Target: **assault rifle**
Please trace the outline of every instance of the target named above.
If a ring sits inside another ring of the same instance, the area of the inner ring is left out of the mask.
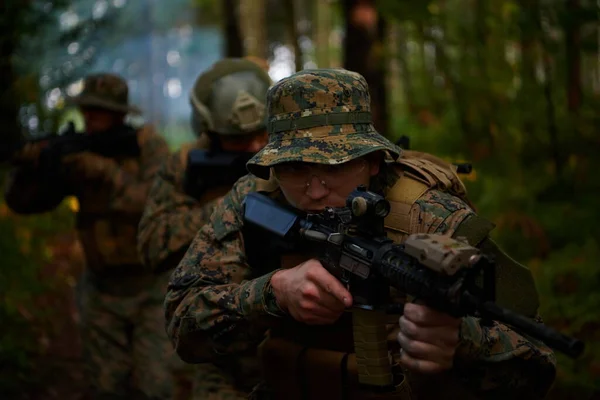
[[[385,235],[384,219],[390,210],[390,203],[379,195],[360,186],[347,197],[346,207],[325,209],[322,213],[302,214],[296,210],[283,206],[272,199],[259,193],[251,193],[245,198],[244,217],[247,223],[267,231],[283,243],[304,243],[315,249],[324,266],[348,288],[354,298],[353,313],[354,341],[360,383],[380,389],[393,388],[393,381],[386,340],[385,320],[386,307],[389,303],[389,286],[393,287],[409,296],[425,301],[427,305],[455,316],[472,316],[481,318],[482,322],[495,320],[511,326],[517,331],[542,341],[552,348],[574,358],[580,356],[584,349],[584,343],[522,315],[495,304],[495,260],[466,242],[441,235],[413,234],[402,244],[396,244]]]
[[[20,142],[11,147],[0,149],[0,163],[12,162],[16,153],[23,149],[26,144],[34,142],[41,143],[43,148],[40,154],[39,163],[42,169],[48,166],[53,166],[59,163],[62,157],[70,154],[87,151],[106,157],[126,156],[137,157],[140,153],[136,129],[127,125],[104,132],[100,132],[93,134],[77,133],[73,122],[69,122],[68,127],[63,134],[54,133],[38,138]]]
[[[188,154],[186,170],[184,181],[184,189],[187,194],[198,199],[208,190],[217,187],[226,185],[231,186],[240,178],[247,174],[246,163],[254,154],[247,152],[229,152],[215,151],[200,149],[193,149]]]

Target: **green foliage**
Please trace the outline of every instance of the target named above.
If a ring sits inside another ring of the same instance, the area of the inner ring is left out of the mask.
[[[40,280],[40,269],[51,260],[52,254],[47,244],[48,239],[73,227],[73,214],[67,206],[63,205],[54,212],[30,217],[20,217],[10,213],[3,200],[0,204],[0,252],[2,259],[0,266],[0,320],[5,328],[0,336],[0,394],[2,398],[13,398],[24,388],[36,383],[36,377],[31,374],[33,363],[32,356],[39,352],[35,328],[32,322],[46,321],[52,316],[51,311],[43,308],[36,301],[37,297],[51,289],[54,282],[50,279]],[[5,172],[0,170],[0,183],[2,183]]]
[[[585,32],[598,32],[598,14],[586,9],[568,13],[561,2],[545,3],[536,9],[537,2],[457,0],[418,2],[383,0],[378,2],[381,12],[401,29],[400,46],[410,51],[400,52],[410,80],[403,80],[403,110],[394,109],[394,136],[409,135],[412,148],[437,154],[450,161],[473,162],[475,171],[464,179],[478,213],[496,222],[494,237],[512,256],[531,267],[540,294],[541,314],[548,324],[587,342],[587,353],[576,362],[559,355],[558,389],[575,393],[600,389],[600,296],[600,270],[597,263],[600,258],[600,214],[597,199],[600,182],[595,171],[599,169],[597,129],[598,90],[593,91],[598,67],[578,66],[572,56],[597,50],[598,39]],[[567,42],[568,30],[579,30],[585,42],[594,41],[596,48]],[[567,81],[567,72],[574,69],[579,75],[577,80]],[[581,102],[569,104],[568,99],[576,98],[578,90],[582,91]]]

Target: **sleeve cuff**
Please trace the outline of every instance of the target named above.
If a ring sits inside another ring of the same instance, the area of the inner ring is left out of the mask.
[[[273,274],[279,270],[277,270],[270,274],[269,275],[269,280],[264,290],[263,295],[263,306],[266,313],[273,316],[278,317],[282,317],[288,315],[285,311],[281,309],[277,301],[270,279]]]
[[[463,317],[462,320],[459,332],[459,343],[456,352],[455,358],[463,362],[477,359],[477,356],[482,340],[483,333],[482,328],[479,323],[479,319],[472,317]]]
[[[270,315],[276,317],[282,317],[287,315],[278,305],[270,282],[271,278],[278,270],[276,270],[246,283],[248,284],[244,289],[245,294],[243,308],[245,315],[253,314],[257,315]]]

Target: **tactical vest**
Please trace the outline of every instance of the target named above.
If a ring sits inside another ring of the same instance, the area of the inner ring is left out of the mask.
[[[375,315],[387,328],[387,338],[378,338],[387,341],[392,360],[392,370],[395,390],[387,393],[375,393],[360,387],[358,377],[358,371],[377,374],[377,366],[368,365],[358,362],[354,349],[352,313],[347,310],[335,324],[327,326],[310,326],[297,322],[290,318],[282,318],[280,324],[270,330],[268,336],[258,349],[266,384],[273,392],[273,399],[307,400],[369,400],[373,399],[390,400],[421,399],[464,399],[475,398],[452,378],[445,375],[419,377],[405,373],[393,359],[400,354],[397,339],[399,315]],[[418,233],[420,228],[415,220],[411,219],[410,210],[418,199],[429,190],[436,189],[451,193],[470,204],[466,196],[466,189],[456,174],[455,167],[431,155],[423,157],[421,153],[406,152],[395,167],[400,179],[386,192],[386,199],[390,202],[391,212],[385,220],[386,234],[396,242],[402,242],[409,234]],[[533,316],[537,308],[537,297],[531,276],[527,279],[528,270],[509,259],[505,258],[503,268],[497,268],[501,288],[497,291],[500,304]],[[483,244],[494,225],[481,218],[475,217],[470,223],[458,229],[453,236],[466,236],[472,245]],[[307,259],[306,255],[292,254],[281,257],[281,268],[292,268]],[[512,284],[502,285],[506,276],[516,276],[524,278],[524,283],[516,286]],[[405,300],[403,294],[391,293],[395,302]]]

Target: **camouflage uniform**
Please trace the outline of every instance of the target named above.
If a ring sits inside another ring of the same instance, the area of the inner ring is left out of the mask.
[[[275,181],[269,181],[269,167],[282,162],[297,161],[325,164],[339,164],[379,150],[385,151],[388,162],[378,175],[372,178],[371,189],[389,196],[406,194],[393,189],[416,176],[419,168],[424,171],[419,178],[424,188],[403,212],[396,213],[397,220],[386,219],[386,231],[395,241],[401,241],[410,233],[439,233],[452,235],[476,216],[472,208],[464,199],[464,186],[445,173],[434,183],[427,183],[428,171],[440,171],[435,164],[400,156],[401,150],[376,132],[370,122],[368,88],[363,77],[348,70],[303,70],[277,83],[268,93],[269,144],[246,165],[252,174],[242,178],[218,205],[209,222],[198,234],[171,279],[165,304],[169,333],[179,354],[191,361],[209,359],[213,354],[242,355],[250,353],[264,338],[265,332],[270,329],[271,333],[290,322],[291,318],[279,308],[273,294],[270,279],[277,269],[266,268],[268,253],[251,258],[258,261],[249,265],[250,252],[256,250],[251,236],[246,236],[241,209],[244,196],[253,191],[263,191],[282,203],[286,201]],[[452,370],[421,380],[419,376],[409,376],[412,395],[422,399],[445,398],[475,398],[542,397],[551,385],[555,372],[555,359],[551,350],[543,344],[523,336],[500,323],[485,324],[472,316],[462,319],[459,345]],[[509,277],[508,286],[524,288],[523,303],[529,305],[528,314],[534,318],[537,310],[537,299],[530,272],[521,266],[522,277]],[[315,397],[301,393],[311,389],[304,386],[290,388],[286,398],[336,398],[325,394],[332,382],[322,381]],[[260,385],[252,396],[262,399],[275,398],[268,386]],[[320,331],[321,327],[304,325],[303,332]],[[283,365],[262,365],[272,373]],[[211,343],[211,348],[199,347],[197,343]],[[400,225],[409,229],[399,230]]]
[[[197,194],[195,190],[186,190],[186,170],[190,151],[201,150],[217,155],[224,153],[216,147],[218,140],[211,140],[208,135],[230,136],[234,138],[265,131],[265,94],[271,82],[266,72],[250,61],[239,59],[226,59],[218,62],[211,69],[199,76],[190,97],[193,115],[192,122],[194,130],[201,135],[195,142],[185,145],[171,156],[158,172],[150,192],[144,213],[139,225],[138,244],[140,255],[145,265],[157,271],[170,271],[176,267],[198,231],[207,223],[218,201],[230,190],[233,183],[242,173],[229,182],[225,175],[217,177],[218,185],[208,185]],[[239,368],[232,359],[218,365],[205,364],[198,365],[196,369],[197,380],[194,384],[194,399],[238,399],[247,398],[247,392],[253,385],[240,386],[233,370]],[[239,98],[245,99],[243,103],[239,104]]]
[[[123,156],[107,158],[89,152],[66,156],[61,162],[62,170],[60,178],[49,182],[42,171],[30,165],[19,167],[12,171],[5,193],[7,203],[15,212],[26,214],[47,212],[58,206],[65,196],[76,196],[80,208],[76,217],[79,237],[84,249],[87,267],[78,288],[81,323],[85,357],[94,398],[129,398],[138,392],[150,399],[171,399],[172,384],[168,359],[177,360],[164,330],[164,318],[162,303],[168,278],[153,273],[141,265],[136,249],[137,227],[150,184],[160,164],[168,154],[167,142],[148,125],[138,130],[139,157]],[[78,105],[110,110],[123,114],[139,110],[127,105],[128,90],[125,82],[119,77],[106,74],[99,74],[86,77],[84,92],[72,101]],[[76,168],[71,164],[65,164],[68,157],[85,167]]]

